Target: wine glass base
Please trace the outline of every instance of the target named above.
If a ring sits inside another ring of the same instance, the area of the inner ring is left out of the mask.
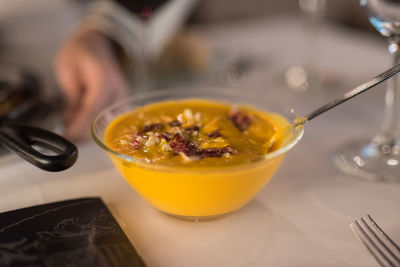
[[[367,141],[361,141],[348,144],[340,148],[336,154],[335,152],[334,159],[335,165],[344,172],[363,179],[373,181],[392,182],[396,182],[400,181],[400,155],[398,152],[398,144],[393,147],[389,145],[381,145],[369,140]]]

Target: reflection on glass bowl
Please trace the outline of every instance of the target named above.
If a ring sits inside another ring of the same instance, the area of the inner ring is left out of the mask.
[[[190,168],[152,163],[116,152],[107,145],[105,134],[108,125],[117,117],[147,104],[168,100],[203,99],[226,102],[233,104],[242,104],[282,115],[289,121],[293,121],[296,115],[290,112],[285,112],[283,108],[277,107],[266,99],[248,97],[244,92],[215,88],[193,90],[183,89],[164,90],[138,94],[132,96],[102,111],[93,122],[91,130],[95,142],[109,155],[117,169],[138,194],[153,206],[163,212],[180,218],[192,220],[203,220],[226,214],[236,210],[248,203],[271,178],[278,168],[286,153],[299,141],[303,134],[303,127],[297,127],[283,137],[281,146],[275,150],[246,163],[231,166]]]

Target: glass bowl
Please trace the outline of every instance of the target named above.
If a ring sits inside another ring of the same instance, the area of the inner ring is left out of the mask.
[[[162,212],[181,218],[191,220],[204,220],[227,214],[238,209],[248,203],[271,178],[278,168],[285,155],[301,138],[303,134],[303,127],[297,127],[284,136],[281,145],[278,149],[245,163],[232,166],[205,168],[192,168],[178,167],[149,163],[137,158],[118,153],[107,146],[105,139],[105,132],[108,125],[117,117],[147,104],[168,100],[197,99],[204,99],[235,104],[251,105],[257,109],[279,114],[284,117],[290,122],[296,118],[294,112],[287,112],[281,107],[277,107],[266,99],[246,96],[246,92],[215,88],[193,90],[185,89],[173,89],[154,91],[134,95],[102,111],[96,118],[92,124],[91,131],[95,142],[109,155],[115,166],[130,185],[143,199]]]

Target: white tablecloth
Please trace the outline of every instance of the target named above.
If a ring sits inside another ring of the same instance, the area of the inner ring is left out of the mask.
[[[178,220],[162,214],[143,201],[128,185],[114,168],[104,152],[92,142],[79,145],[79,160],[71,169],[58,173],[49,173],[38,169],[14,156],[0,158],[0,212],[53,201],[90,196],[101,196],[118,220],[148,266],[209,266],[377,266],[354,236],[348,226],[349,222],[366,214],[371,214],[375,219],[396,241],[400,242],[400,216],[398,204],[400,200],[400,184],[375,183],[353,178],[337,170],[332,162],[332,153],[341,145],[352,140],[371,137],[379,128],[382,115],[384,89],[383,85],[323,115],[307,125],[304,138],[286,157],[281,167],[267,186],[244,208],[221,219],[197,223]],[[277,97],[303,114],[377,74],[391,64],[384,42],[371,36],[329,25],[324,26],[317,42],[315,52],[316,66],[335,72],[342,83],[333,89],[314,90],[301,94],[291,92],[275,82],[276,74],[292,64],[301,63],[304,49],[301,34],[301,24],[295,17],[278,18],[198,28],[194,30],[205,38],[216,51],[224,51],[229,54],[254,56],[260,60],[247,75],[242,84],[264,97]]]

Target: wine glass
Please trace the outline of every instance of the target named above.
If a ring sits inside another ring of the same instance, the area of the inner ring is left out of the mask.
[[[316,47],[316,40],[320,31],[321,22],[326,10],[326,0],[299,0],[298,3],[300,9],[305,16],[304,21],[304,38],[306,50],[304,51],[306,60],[303,64],[291,66],[286,70],[284,75],[285,83],[294,91],[303,92],[316,87],[322,83],[323,74],[317,71],[314,65],[314,55]]]
[[[389,80],[385,100],[385,110],[383,122],[380,132],[370,140],[355,142],[342,148],[335,156],[335,162],[338,167],[346,172],[365,179],[376,181],[400,181],[400,135],[399,131],[400,107],[400,95],[398,80],[398,75]],[[371,24],[384,36],[388,38],[388,49],[393,61],[393,65],[398,65],[400,62],[399,51],[400,39],[400,1],[392,0],[361,0],[360,4],[365,10]]]

